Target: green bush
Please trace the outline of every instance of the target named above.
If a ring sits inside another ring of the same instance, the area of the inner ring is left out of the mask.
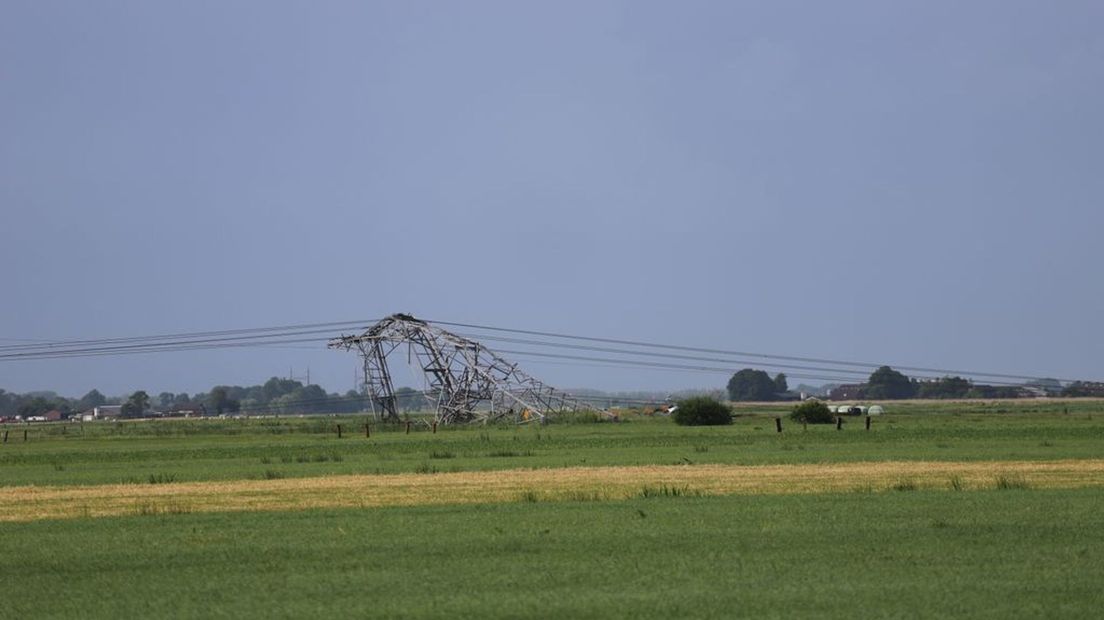
[[[807,400],[794,407],[793,411],[790,415],[790,419],[800,422],[806,422],[812,424],[829,424],[834,422],[834,416],[832,411],[825,403],[815,400]]]
[[[725,425],[732,424],[733,420],[732,414],[728,406],[718,401],[708,397],[695,397],[679,402],[675,411],[672,416],[676,424],[693,426],[700,425]]]

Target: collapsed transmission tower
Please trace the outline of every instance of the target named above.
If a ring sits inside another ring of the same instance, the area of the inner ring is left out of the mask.
[[[543,419],[551,415],[594,408],[564,392],[555,389],[530,376],[477,342],[452,333],[406,314],[394,314],[382,320],[359,335],[342,336],[329,341],[329,348],[358,351],[363,361],[364,391],[378,420],[397,421],[396,399],[387,359],[389,354],[406,344],[411,365],[416,360],[427,381],[424,393],[436,407],[435,421],[444,424],[489,421],[511,416],[521,420]]]

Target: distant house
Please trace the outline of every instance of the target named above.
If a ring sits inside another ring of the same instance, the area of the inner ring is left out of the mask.
[[[91,421],[100,419],[117,418],[121,416],[122,405],[101,405],[85,411],[81,412],[80,417],[82,421]]]
[[[57,410],[51,410],[44,413],[27,417],[26,422],[53,422],[62,420],[62,413]]]
[[[829,391],[826,397],[831,400],[857,400],[861,398],[861,394],[866,385],[864,384],[843,384]]]

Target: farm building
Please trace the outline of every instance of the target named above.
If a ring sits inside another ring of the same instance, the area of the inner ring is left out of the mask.
[[[860,398],[862,390],[867,386],[864,384],[843,384],[829,391],[827,398],[831,400],[854,400]]]
[[[91,421],[99,419],[112,418],[118,418],[121,414],[122,405],[101,405],[80,413],[80,417],[82,421]]]

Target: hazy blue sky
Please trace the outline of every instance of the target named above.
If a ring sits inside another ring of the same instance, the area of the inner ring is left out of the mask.
[[[767,352],[1092,378],[1103,378],[1104,254],[1104,3],[1094,2],[451,2],[75,2],[1,0],[0,28],[0,338],[82,338],[372,318],[402,310],[429,318]],[[205,352],[0,364],[0,388],[56,391],[205,390],[216,382],[252,384],[296,366],[332,390],[351,388],[354,357],[320,348]],[[724,384],[724,376],[531,364],[531,372],[561,386],[658,389]]]

